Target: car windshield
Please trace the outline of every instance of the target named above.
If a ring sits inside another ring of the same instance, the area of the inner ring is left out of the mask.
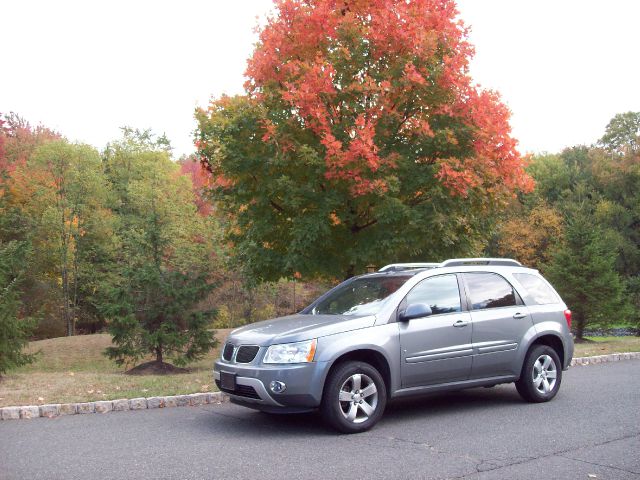
[[[362,277],[340,285],[327,296],[319,301],[306,313],[314,315],[326,314],[335,315],[349,315],[358,316],[375,315],[381,310],[387,298],[402,286],[412,276],[397,276]]]

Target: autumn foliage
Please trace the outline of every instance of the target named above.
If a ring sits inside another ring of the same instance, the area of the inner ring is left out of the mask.
[[[468,63],[473,53],[464,25],[456,19],[455,2],[442,0],[400,1],[325,1],[278,1],[278,16],[271,19],[259,38],[261,42],[249,62],[247,91],[258,103],[278,104],[291,114],[284,122],[293,122],[313,132],[325,149],[326,178],[351,181],[354,196],[389,188],[382,175],[395,170],[400,159],[396,151],[386,148],[391,142],[441,142],[445,148],[467,141],[471,148],[468,155],[457,155],[448,148],[416,152],[416,161],[438,165],[438,176],[454,193],[466,195],[468,189],[482,185],[508,192],[518,189],[531,189],[531,180],[522,172],[522,161],[509,134],[509,113],[496,94],[479,90],[468,75]],[[293,147],[279,131],[279,119],[269,118],[265,121],[263,140],[278,143],[281,150]],[[458,128],[465,127],[469,138],[459,139],[455,131],[441,124],[443,118],[455,119]]]
[[[543,268],[544,264],[550,261],[555,246],[563,240],[564,222],[562,215],[555,208],[542,203],[533,207],[530,212],[526,213],[519,209],[513,217],[506,219],[499,229],[500,239],[498,246],[498,254],[505,257],[516,258],[525,265],[532,268]]]
[[[206,193],[210,184],[211,176],[208,170],[195,158],[191,156],[180,160],[180,174],[190,177],[196,205],[198,209],[198,213],[203,216],[207,216],[212,213],[213,207],[206,197]]]
[[[60,134],[48,128],[41,125],[33,126],[23,118],[12,112],[0,119],[0,173],[11,173],[17,166],[25,164],[27,160],[33,153],[38,146],[44,143],[61,138]]]
[[[505,198],[534,187],[510,133],[509,112],[496,93],[485,91],[474,85],[467,69],[474,50],[467,40],[467,30],[458,18],[453,0],[390,1],[283,0],[276,2],[277,10],[260,33],[260,40],[247,66],[246,96],[220,98],[196,114],[199,122],[197,146],[203,162],[212,173],[214,193],[228,205],[245,237],[230,235],[239,248],[250,247],[253,256],[279,255],[283,261],[272,258],[273,275],[301,271],[306,274],[329,270],[294,251],[298,244],[309,251],[322,252],[349,270],[367,264],[412,257],[425,259],[449,253],[470,251],[482,229],[480,223]],[[378,242],[369,246],[356,236],[364,230]],[[404,225],[409,227],[403,242],[394,241]],[[312,223],[314,233],[306,232],[302,241],[300,229]],[[418,235],[417,223],[434,234]],[[264,220],[271,226],[270,232],[259,227]],[[447,226],[440,214],[454,217]],[[339,251],[328,251],[328,243]]]

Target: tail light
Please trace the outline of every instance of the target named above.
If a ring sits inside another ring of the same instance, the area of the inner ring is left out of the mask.
[[[564,312],[564,314],[568,327],[571,328],[572,313],[570,309],[565,309]]]

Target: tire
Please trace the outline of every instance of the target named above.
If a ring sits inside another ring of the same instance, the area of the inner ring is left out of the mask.
[[[517,390],[523,399],[529,402],[538,403],[549,401],[555,397],[560,387],[562,378],[562,366],[558,354],[553,348],[546,345],[536,345],[530,349],[525,358],[521,373],[520,379],[515,382]]]
[[[359,361],[348,361],[337,366],[330,374],[326,381],[320,410],[324,421],[333,428],[344,433],[358,433],[368,430],[376,424],[384,413],[387,401],[387,395],[384,380],[380,374],[374,367],[367,363]]]

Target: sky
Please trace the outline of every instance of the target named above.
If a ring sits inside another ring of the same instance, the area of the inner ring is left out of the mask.
[[[192,152],[193,113],[196,106],[206,106],[211,97],[243,93],[243,73],[257,37],[254,28],[273,7],[269,0],[150,1],[138,0],[55,0],[0,0],[0,31],[3,43],[0,77],[0,112],[15,111],[34,124],[41,123],[64,134],[69,140],[88,143],[100,149],[120,135],[119,127],[126,125],[168,135],[176,156]],[[640,2],[633,0],[458,0],[460,17],[471,29],[470,39],[477,51],[470,68],[473,80],[486,88],[497,90],[512,112],[513,133],[523,153],[557,152],[570,145],[594,143],[601,137],[609,120],[617,113],[640,110],[640,71],[637,21],[640,16]]]

